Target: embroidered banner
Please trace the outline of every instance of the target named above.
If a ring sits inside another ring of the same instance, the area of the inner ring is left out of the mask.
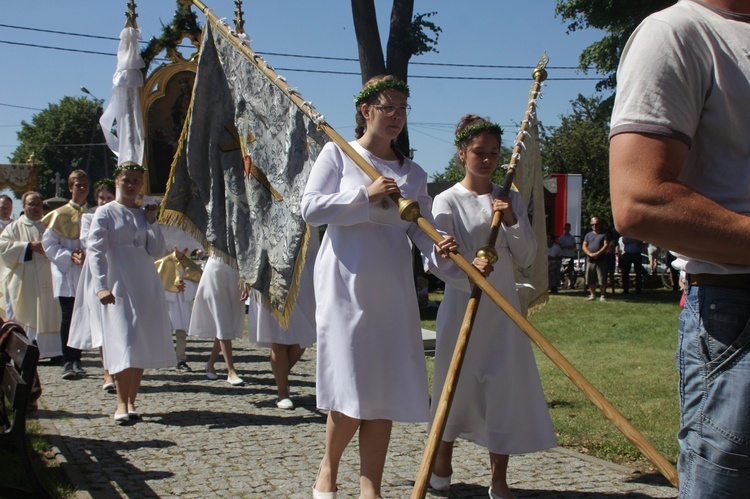
[[[285,328],[288,323],[296,296],[309,232],[301,216],[300,202],[310,170],[324,141],[312,122],[294,105],[292,101],[210,23],[205,23],[201,52],[188,119],[172,169],[162,210],[162,222],[181,226],[238,269],[244,282],[263,296],[264,303]]]
[[[525,201],[528,214],[537,242],[537,253],[530,267],[523,269],[516,266],[515,273],[516,283],[529,284],[534,287],[523,287],[518,289],[522,310],[528,316],[548,302],[548,265],[546,249],[546,221],[544,201],[544,191],[536,109],[524,118],[529,120],[528,129],[528,134],[523,137],[524,150],[522,154],[523,162],[518,168],[514,181],[514,185],[520,193]],[[537,98],[533,95],[529,98]]]

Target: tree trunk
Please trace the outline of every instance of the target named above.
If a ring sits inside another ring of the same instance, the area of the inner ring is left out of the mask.
[[[407,81],[408,71],[408,64],[413,52],[409,43],[409,35],[413,14],[414,0],[394,0],[391,13],[389,37],[387,47],[387,62],[386,71],[390,74],[404,81]]]
[[[362,84],[374,76],[386,73],[386,69],[377,22],[374,0],[351,0],[354,27],[357,40]]]
[[[408,63],[411,56],[411,48],[409,44],[409,33],[413,12],[414,0],[394,0],[391,13],[390,30],[387,48],[387,67],[384,59],[378,27],[374,0],[351,0],[355,33],[357,38],[362,84],[377,75],[390,74],[406,82],[408,74]],[[406,156],[412,157],[409,145],[408,131],[406,125],[397,140],[399,148]]]

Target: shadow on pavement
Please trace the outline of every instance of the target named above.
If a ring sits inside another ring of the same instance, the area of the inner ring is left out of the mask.
[[[174,442],[162,440],[122,441],[65,437],[65,447],[61,450],[67,462],[63,463],[62,467],[66,472],[75,471],[68,476],[82,475],[86,485],[86,490],[95,498],[125,497],[156,498],[160,496],[149,486],[148,482],[173,477],[174,473],[164,470],[151,470],[145,471],[133,466],[129,460],[121,455],[119,451],[127,452],[137,449],[150,448],[159,449],[175,446]]]

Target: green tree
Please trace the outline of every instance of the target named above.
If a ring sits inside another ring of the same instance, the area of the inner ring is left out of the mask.
[[[540,126],[541,153],[543,165],[551,173],[573,173],[582,175],[583,188],[582,199],[582,222],[588,221],[590,217],[597,216],[609,227],[613,227],[609,191],[609,172],[608,168],[609,150],[609,113],[605,106],[601,105],[602,101],[601,97],[592,97],[586,98],[579,94],[578,98],[572,102],[572,114],[562,117],[560,126],[550,130]]]
[[[106,145],[98,120],[102,111],[101,107],[102,101],[93,101],[84,97],[64,97],[59,104],[50,104],[48,108],[34,115],[30,123],[23,121],[18,135],[19,145],[11,156],[11,162],[26,162],[33,153],[37,170],[37,190],[46,198],[55,196],[55,174],[59,173],[60,178],[66,180],[69,173],[76,169],[81,169],[87,172],[91,179],[92,183],[111,174],[114,168],[114,156]],[[67,198],[69,194],[66,186],[60,189],[63,196]]]
[[[597,84],[597,91],[614,90],[616,85],[615,75],[622,51],[630,35],[646,16],[674,4],[677,0],[556,0],[556,14],[569,23],[567,27],[568,33],[582,29],[593,28],[605,31],[605,37],[585,48],[579,58],[579,67],[585,71],[589,67],[595,67],[598,72],[606,76],[604,80]],[[611,106],[611,98],[604,103]]]
[[[408,63],[412,56],[434,51],[441,29],[428,19],[437,13],[435,12],[414,15],[414,0],[393,0],[390,21],[390,28],[386,51],[387,58],[384,56],[378,26],[374,0],[351,0],[353,20],[357,40],[362,83],[377,75],[388,74],[395,76],[404,82],[408,81]],[[397,140],[402,151],[409,151],[408,131],[406,126]]]

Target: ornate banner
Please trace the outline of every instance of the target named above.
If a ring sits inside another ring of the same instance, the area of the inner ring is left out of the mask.
[[[262,295],[264,303],[285,328],[288,323],[296,296],[309,232],[301,216],[300,202],[309,173],[323,141],[313,122],[275,85],[210,23],[206,23],[190,109],[162,205],[162,222],[182,227],[238,269],[243,281]]]
[[[33,164],[17,163],[0,164],[0,189],[12,189],[15,193],[20,194],[34,189],[35,181],[35,168]]]

